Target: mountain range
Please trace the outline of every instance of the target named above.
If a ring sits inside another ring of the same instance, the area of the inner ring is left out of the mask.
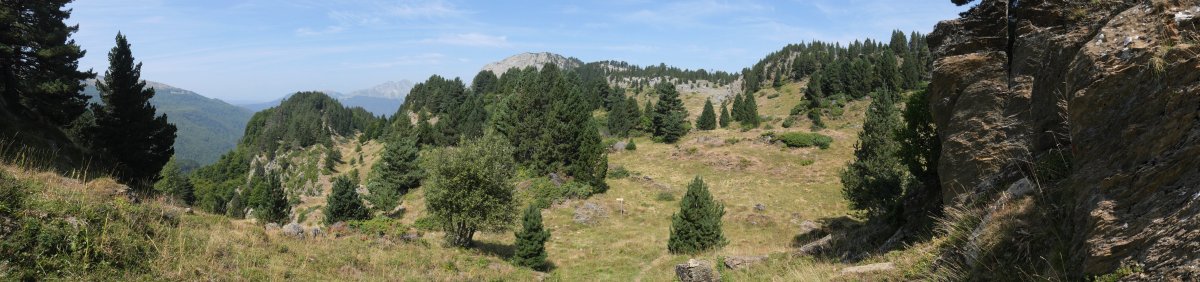
[[[358,90],[347,93],[343,93],[335,91],[325,90],[319,91],[325,94],[336,99],[348,108],[361,107],[376,115],[393,115],[403,102],[405,97],[413,87],[413,83],[407,80],[401,80],[399,81],[390,81],[366,89]],[[293,94],[288,94],[278,99],[261,103],[240,104],[239,106],[254,112],[277,106],[285,99]]]

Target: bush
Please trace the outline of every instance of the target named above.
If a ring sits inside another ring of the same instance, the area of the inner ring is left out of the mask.
[[[330,224],[342,221],[368,219],[368,213],[357,192],[355,183],[347,177],[343,176],[333,180],[333,188],[331,193],[327,198],[327,206],[325,212],[325,223]]]
[[[533,193],[533,205],[540,208],[547,208],[554,203],[560,200],[567,199],[581,199],[586,198],[592,194],[592,187],[584,183],[576,181],[570,181],[557,186],[545,178],[536,179],[530,188]]]
[[[790,132],[792,133],[787,133],[777,136],[779,140],[789,147],[797,148],[800,147],[818,147],[822,149],[828,149],[833,141],[831,137],[816,133]]]
[[[663,191],[658,193],[655,198],[658,201],[674,201],[677,199],[676,198],[672,193]]]
[[[523,219],[522,229],[515,234],[514,252],[512,260],[516,265],[544,271],[550,265],[547,261],[547,253],[545,249],[545,243],[550,237],[550,232],[544,229],[540,208],[529,206],[525,212]]]
[[[634,141],[632,139],[628,141],[625,147],[625,150],[630,151],[638,150],[637,149],[637,147]]]
[[[516,216],[516,203],[514,197],[514,187],[511,180],[515,173],[512,147],[504,137],[490,133],[479,139],[464,142],[458,147],[446,147],[430,151],[421,158],[421,167],[427,174],[422,187],[425,191],[427,211],[441,222],[447,245],[458,247],[470,246],[475,231],[486,231],[497,232],[507,230],[512,224]]]
[[[416,219],[413,224],[413,227],[419,230],[428,231],[441,231],[441,223],[435,218],[431,216],[426,216]]]
[[[619,179],[629,177],[630,173],[625,167],[621,166],[616,166],[608,173],[608,177],[614,179]]]
[[[781,125],[784,128],[791,128],[794,124],[794,119],[790,117],[786,118],[785,118]]]

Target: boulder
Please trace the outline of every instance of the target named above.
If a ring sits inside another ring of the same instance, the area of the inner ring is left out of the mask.
[[[765,205],[761,203],[758,203],[754,205],[754,210],[760,212],[766,211],[766,207]]]
[[[619,141],[615,143],[614,143],[610,150],[611,151],[613,152],[617,152],[624,151],[626,147],[629,144],[625,141]]]
[[[820,239],[806,244],[799,249],[800,253],[808,255],[816,255],[824,253],[830,250],[832,245],[832,235],[826,235]]]
[[[557,173],[550,173],[549,176],[550,181],[556,186],[560,186],[567,182],[568,181],[564,177]]]
[[[599,219],[607,215],[607,210],[602,205],[588,201],[576,208],[573,218],[574,222],[582,224],[594,224],[599,221]]]
[[[308,231],[309,234],[311,238],[317,238],[322,236],[325,234],[321,228],[319,227],[314,227]]]
[[[727,268],[736,270],[740,269],[744,269],[756,264],[764,262],[768,259],[768,256],[762,255],[764,256],[729,256],[724,258],[724,263]]]
[[[890,262],[880,263],[859,266],[849,267],[842,269],[840,273],[843,275],[858,275],[878,272],[882,272],[894,270],[895,268],[894,264]]]
[[[282,231],[284,235],[298,239],[304,239],[306,234],[304,228],[298,224],[293,222],[283,226]]]
[[[390,218],[395,219],[402,217],[403,215],[406,211],[406,207],[403,205],[397,205],[396,207],[386,213],[385,215]]]
[[[269,223],[264,226],[266,231],[271,231],[278,230],[282,227],[279,224],[275,223]]]
[[[720,274],[716,271],[711,262],[693,259],[689,259],[687,263],[675,265],[675,271],[678,279],[683,282],[711,282],[720,281]]]
[[[421,239],[421,235],[417,233],[411,232],[407,232],[409,233],[405,233],[400,236],[400,239],[404,241],[413,241]]]
[[[186,208],[184,212],[186,212],[184,213],[190,215],[194,214],[194,213],[193,209],[189,207],[190,208]]]

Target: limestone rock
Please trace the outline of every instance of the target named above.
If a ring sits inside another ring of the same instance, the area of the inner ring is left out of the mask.
[[[561,69],[573,69],[582,66],[583,62],[574,58],[568,58],[557,54],[545,52],[539,53],[524,53],[508,57],[500,61],[487,64],[481,70],[492,71],[497,77],[501,76],[507,71],[512,68],[523,69],[529,67],[533,67],[540,70],[545,64],[551,64],[555,65]]]
[[[832,235],[826,235],[820,239],[806,244],[799,249],[800,253],[808,255],[818,255],[830,251],[832,243]]]
[[[303,227],[296,223],[290,223],[282,227],[282,231],[284,235],[298,239],[304,239],[306,235]]]
[[[894,264],[889,262],[884,263],[879,263],[867,265],[848,267],[841,270],[840,273],[843,275],[858,275],[879,272],[884,272],[894,270],[895,268]]]
[[[582,224],[588,224],[588,225],[597,223],[603,217],[607,216],[607,209],[599,204],[590,201],[584,203],[578,207],[576,209],[573,216],[573,221]]]
[[[278,230],[282,227],[279,224],[275,223],[267,223],[264,227],[266,231],[273,231]]]
[[[765,262],[769,257],[764,255],[762,256],[727,256],[724,260],[724,264],[727,268],[736,270],[750,267],[753,265]]]
[[[675,272],[679,280],[683,282],[711,282],[720,281],[720,274],[715,269],[712,263],[707,261],[693,259],[689,259],[687,263],[675,265]]]

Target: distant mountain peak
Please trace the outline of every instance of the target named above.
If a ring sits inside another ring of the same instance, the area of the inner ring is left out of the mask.
[[[354,91],[347,94],[344,96],[353,97],[370,97],[403,100],[413,87],[413,82],[406,80],[402,80],[398,81],[390,81],[365,89]]]
[[[517,68],[521,69],[532,66],[539,69],[544,65],[548,63],[553,64],[564,69],[572,69],[580,67],[584,64],[581,60],[571,57],[566,57],[558,54],[546,52],[539,52],[537,53],[527,52],[508,57],[500,61],[491,63],[484,66],[482,70],[489,70],[499,76],[511,68]]]

